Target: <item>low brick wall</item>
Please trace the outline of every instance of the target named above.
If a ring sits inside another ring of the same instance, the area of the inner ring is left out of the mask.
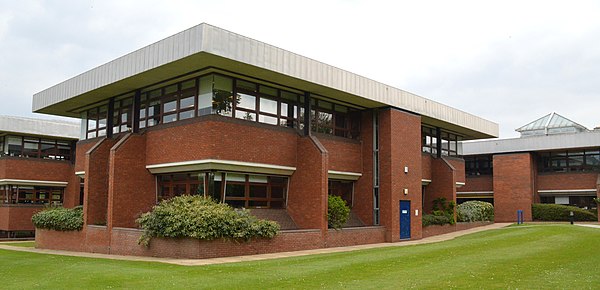
[[[381,243],[385,242],[385,228],[377,226],[378,227],[366,227],[344,228],[340,230],[329,229],[328,234],[326,240],[326,247],[338,247],[368,244]]]
[[[147,256],[197,259],[236,256],[317,249],[319,248],[347,246],[385,242],[385,229],[381,227],[370,227],[348,228],[340,230],[329,230],[325,238],[319,230],[299,230],[281,231],[272,239],[253,239],[247,242],[241,241],[223,240],[203,241],[192,239],[176,239],[156,238],[152,239],[148,247],[138,245],[138,240],[142,233],[140,229],[124,228],[113,228],[110,234],[110,242],[107,227],[95,226],[88,226],[85,231],[75,232],[69,232],[51,231],[38,229],[36,233],[36,247],[47,249],[105,253],[120,255]]]
[[[470,223],[464,222],[462,223],[457,223],[454,225],[434,225],[423,227],[423,238],[433,236],[464,230],[482,226],[493,224],[493,222],[472,222]]]

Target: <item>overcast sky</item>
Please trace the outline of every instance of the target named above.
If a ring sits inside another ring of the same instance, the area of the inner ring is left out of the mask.
[[[130,52],[198,24],[204,22],[244,35],[411,92],[499,123],[501,137],[517,137],[514,129],[554,111],[591,129],[600,124],[600,1],[353,1],[257,1],[151,1],[101,0],[55,1],[0,0],[0,115],[43,116],[31,113],[32,94]]]

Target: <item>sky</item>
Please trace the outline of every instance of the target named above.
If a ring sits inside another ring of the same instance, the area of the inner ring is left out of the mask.
[[[69,1],[0,0],[0,115],[13,115],[57,119],[58,117],[31,113],[32,95],[49,87],[130,52],[196,25],[205,22],[329,64],[442,103],[498,123],[501,138],[518,137],[515,129],[551,112],[556,112],[591,129],[600,125],[600,1],[380,1],[376,0],[230,1],[77,0]]]

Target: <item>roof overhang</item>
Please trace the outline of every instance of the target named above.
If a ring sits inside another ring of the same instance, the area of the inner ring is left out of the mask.
[[[147,165],[146,168],[148,170],[153,174],[183,172],[211,170],[224,171],[232,171],[249,173],[266,174],[290,176],[296,169],[295,167],[258,163],[235,161],[225,160],[205,159],[203,160],[199,160],[179,162]]]
[[[366,108],[371,108],[391,106],[422,115],[423,122],[452,130],[463,135],[468,139],[498,137],[498,124],[425,98],[273,46],[206,24],[200,24],[88,71],[36,94],[33,98],[33,112],[73,117],[79,117],[78,109],[94,103],[164,81],[174,77],[192,73],[203,69],[216,68],[264,80]]]
[[[70,139],[74,140],[79,139],[80,131],[80,124],[72,122],[53,120],[49,120],[12,116],[0,116],[0,135],[5,134],[15,134],[57,138]]]
[[[43,186],[62,187],[66,187],[68,184],[68,182],[55,181],[33,180],[11,179],[0,179],[0,185],[12,185],[33,186]]]
[[[571,134],[564,134],[537,136],[519,138],[505,139],[497,139],[466,142],[462,143],[463,155],[473,155],[490,154],[520,152],[541,151],[553,150],[576,149],[595,147],[600,146],[600,131],[593,131],[589,132],[583,132]]]

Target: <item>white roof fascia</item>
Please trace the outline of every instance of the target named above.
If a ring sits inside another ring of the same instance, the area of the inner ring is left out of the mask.
[[[554,150],[571,149],[595,147],[600,147],[600,132],[590,131],[592,132],[582,132],[571,134],[561,134],[542,136],[534,136],[521,138],[503,139],[493,139],[478,141],[471,141],[463,142],[463,155],[474,155],[504,153]]]

